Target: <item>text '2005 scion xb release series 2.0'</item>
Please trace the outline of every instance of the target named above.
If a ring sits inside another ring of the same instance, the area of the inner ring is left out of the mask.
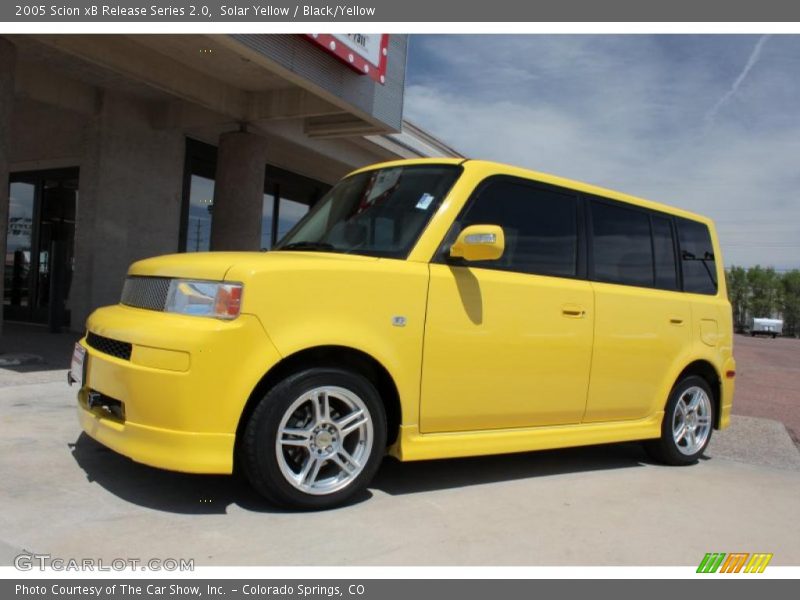
[[[718,241],[712,221],[684,211],[584,184],[495,163],[471,160],[428,159],[387,163],[358,170],[340,181],[272,251],[169,255],[132,264],[118,305],[100,308],[88,318],[86,335],[76,346],[70,378],[80,382],[79,413],[83,430],[99,442],[140,463],[183,472],[228,474],[237,466],[259,492],[275,503],[306,509],[338,506],[366,487],[387,452],[402,461],[526,451],[642,439],[655,458],[674,465],[695,463],[708,444],[713,429],[728,426],[734,387],[731,316]]]

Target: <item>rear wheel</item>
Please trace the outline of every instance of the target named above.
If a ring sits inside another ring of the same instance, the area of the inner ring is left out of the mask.
[[[685,465],[695,463],[705,450],[711,438],[714,419],[712,393],[706,380],[698,376],[690,376],[683,379],[674,387],[667,404],[662,425],[662,433],[659,439],[646,442],[645,447],[653,457],[662,462],[673,465]]]
[[[241,451],[246,474],[253,487],[273,503],[300,509],[322,509],[340,505],[365,488],[374,475],[384,454],[386,442],[386,417],[380,397],[371,382],[362,376],[345,370],[329,368],[314,368],[290,376],[270,390],[259,403],[246,426]]]

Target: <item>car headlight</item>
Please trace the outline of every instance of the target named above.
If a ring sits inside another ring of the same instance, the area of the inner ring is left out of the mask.
[[[164,311],[188,315],[210,317],[224,319],[235,319],[240,313],[243,285],[238,283],[227,283],[196,280],[174,279],[171,282]]]

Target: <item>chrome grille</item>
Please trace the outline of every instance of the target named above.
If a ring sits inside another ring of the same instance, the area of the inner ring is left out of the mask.
[[[152,310],[163,311],[166,303],[170,285],[171,278],[159,277],[151,277],[134,276],[126,278],[123,288],[121,300],[122,304],[134,307]]]
[[[90,331],[87,334],[86,342],[89,346],[100,352],[125,360],[130,360],[132,349],[132,344],[98,335]]]

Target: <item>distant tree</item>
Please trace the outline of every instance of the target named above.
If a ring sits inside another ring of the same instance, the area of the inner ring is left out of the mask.
[[[741,332],[745,328],[747,321],[747,314],[749,306],[749,296],[750,294],[746,270],[742,267],[732,266],[727,273],[727,284],[729,301],[731,302],[735,330]]]
[[[800,333],[800,270],[795,269],[782,274],[781,281],[782,294],[781,301],[781,310],[784,321],[784,333],[790,335],[794,336]]]
[[[771,317],[777,312],[780,306],[781,288],[779,276],[772,267],[762,268],[759,264],[747,270],[747,282],[750,289],[750,312],[753,317]]]

